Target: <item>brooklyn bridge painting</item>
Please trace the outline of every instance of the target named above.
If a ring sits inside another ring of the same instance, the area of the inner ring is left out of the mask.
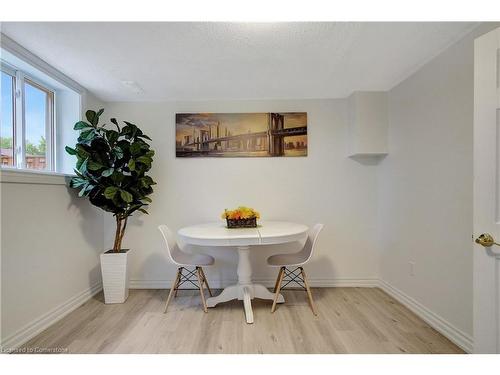
[[[182,113],[176,114],[176,157],[268,157],[291,156],[307,156],[307,112],[278,112],[276,113]]]

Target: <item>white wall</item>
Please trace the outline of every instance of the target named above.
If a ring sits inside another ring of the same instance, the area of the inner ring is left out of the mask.
[[[417,72],[389,92],[389,154],[381,164],[379,178],[380,231],[381,245],[381,278],[447,321],[467,335],[472,336],[472,144],[473,118],[473,39],[495,26],[483,25],[431,61]],[[413,277],[410,271],[410,262],[415,262]]]
[[[23,341],[44,325],[46,319],[53,319],[79,303],[79,298],[87,299],[90,292],[98,290],[101,279],[99,263],[99,254],[103,248],[104,229],[103,224],[103,213],[89,204],[87,200],[79,199],[76,193],[67,187],[63,177],[40,177],[44,183],[20,183],[2,176],[1,194],[1,342],[6,348]],[[90,95],[87,104],[97,105],[98,101]]]
[[[135,216],[127,229],[123,245],[133,249],[131,278],[133,287],[169,287],[176,267],[168,263],[157,225],[165,223],[176,231],[181,227],[202,222],[218,221],[223,209],[243,204],[258,209],[264,219],[294,221],[312,225],[316,222],[324,222],[325,228],[319,240],[317,253],[308,267],[313,284],[331,285],[350,279],[376,279],[378,275],[378,256],[375,244],[377,216],[376,166],[360,164],[346,157],[347,133],[347,100],[301,100],[279,101],[254,101],[171,102],[157,103],[107,103],[104,118],[115,117],[138,124],[153,140],[153,147],[156,151],[152,172],[157,183],[149,215]],[[308,111],[308,156],[299,158],[202,158],[175,158],[175,112],[260,112],[264,111]],[[218,286],[220,280],[224,285],[235,280],[237,255],[233,249],[206,249],[217,258],[216,266],[207,270],[207,277]],[[265,265],[266,257],[278,251],[295,251],[298,247],[291,245],[272,248],[255,248],[252,254],[255,278],[268,282],[275,278],[274,270]],[[106,231],[108,247],[112,245],[113,221],[108,219]]]

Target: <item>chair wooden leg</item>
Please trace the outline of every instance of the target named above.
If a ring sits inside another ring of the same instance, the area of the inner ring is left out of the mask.
[[[311,291],[309,286],[308,283],[305,272],[301,266],[300,269],[304,282],[305,288],[306,286],[306,290],[308,297],[309,303],[312,311],[315,316],[317,316],[317,314]]]
[[[276,293],[276,290],[278,286],[279,281],[281,274],[283,271],[283,267],[281,267],[278,273],[275,284],[273,291],[273,293]]]
[[[282,279],[283,281],[285,267],[282,267],[280,270],[279,276],[278,277],[278,281],[273,302],[272,309],[271,307],[271,312],[274,313],[279,295],[279,293],[281,289]]]
[[[212,292],[210,288],[203,269],[204,268],[200,267],[200,270],[203,277],[203,280],[208,290],[210,297],[214,296],[213,295]]]
[[[179,285],[180,281],[181,277],[182,277],[182,273],[183,267],[180,267],[179,270],[179,278],[177,282]],[[175,291],[174,298],[177,297],[178,289],[177,290],[178,286],[177,284],[175,287]]]
[[[205,313],[208,312],[204,294],[202,278],[202,275],[200,271],[200,267],[196,267],[196,271],[198,279],[199,285],[199,289],[202,301],[203,307],[203,309]]]
[[[174,294],[174,290],[176,294],[176,289],[180,279],[180,275],[181,269],[179,268],[177,272],[176,277],[172,286],[169,292],[165,306],[164,311],[165,314],[167,311],[168,306],[172,296]]]

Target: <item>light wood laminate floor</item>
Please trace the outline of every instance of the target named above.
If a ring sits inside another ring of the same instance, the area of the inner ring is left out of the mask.
[[[193,291],[180,291],[178,297],[172,300],[167,314],[162,313],[168,290],[131,290],[127,303],[115,305],[104,305],[102,292],[24,345],[31,348],[61,348],[70,353],[463,353],[463,351],[399,303],[378,288],[313,288],[319,316],[314,317],[309,308],[305,293],[301,291],[283,291],[286,303],[279,305],[275,313],[270,313],[271,303],[267,301],[253,300],[255,323],[250,325],[246,324],[241,301],[228,302],[209,309],[208,314],[202,311],[199,295]]]

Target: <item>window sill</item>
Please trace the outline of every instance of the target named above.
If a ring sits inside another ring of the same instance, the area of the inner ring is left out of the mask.
[[[73,175],[54,172],[39,171],[21,170],[6,168],[0,168],[0,182],[3,183],[32,184],[57,185],[66,185],[71,177],[75,176]]]

